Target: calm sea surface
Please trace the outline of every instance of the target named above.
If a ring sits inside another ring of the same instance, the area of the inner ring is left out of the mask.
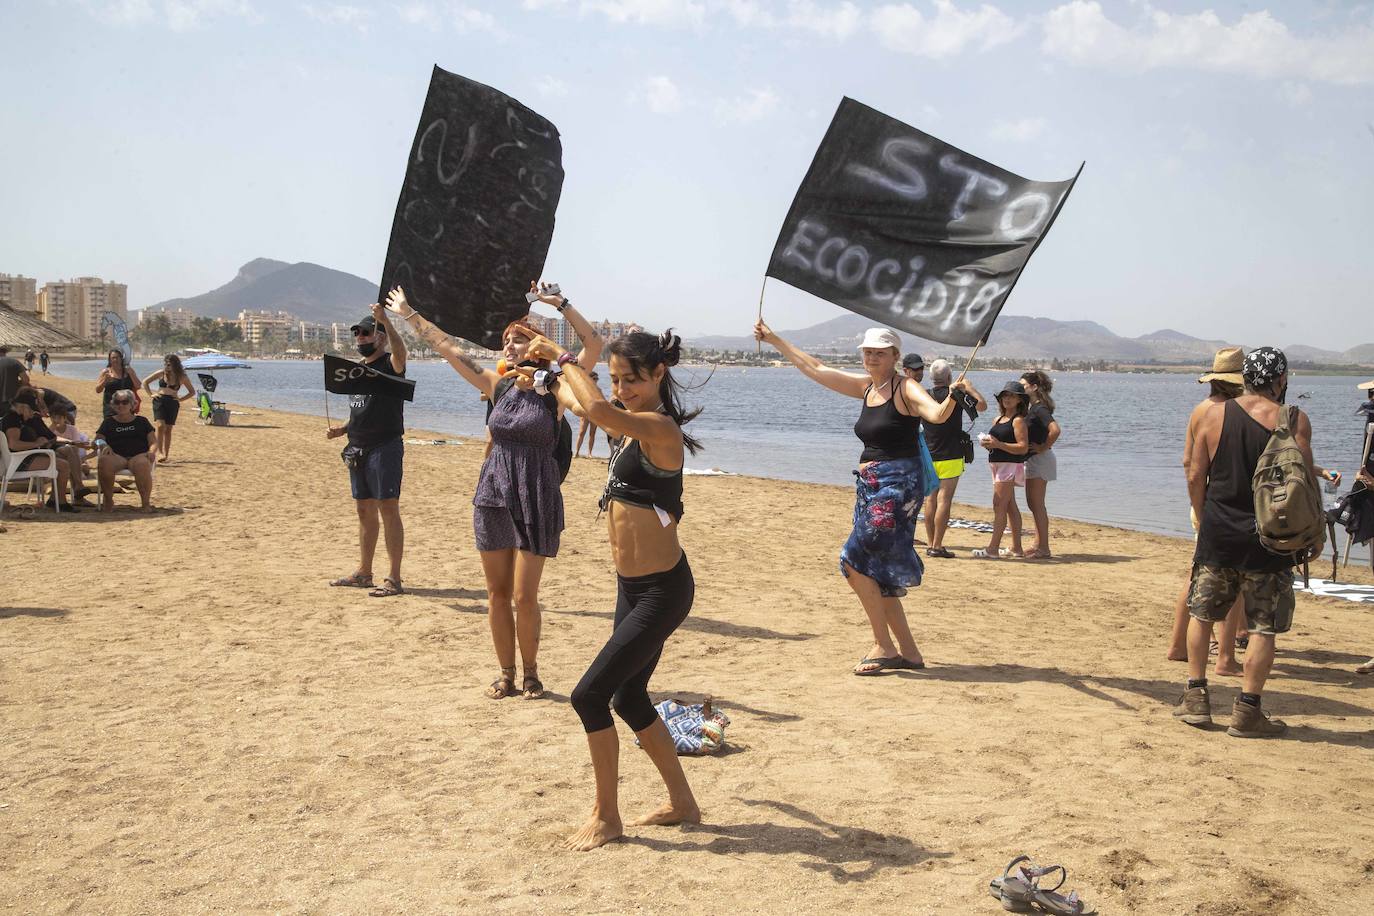
[[[1189,376],[1100,373],[1058,375],[1054,392],[1063,433],[1057,445],[1059,479],[1050,485],[1047,500],[1052,515],[1160,533],[1191,536],[1185,483],[1180,463],[1183,433],[1188,413],[1206,391]],[[852,431],[860,404],[815,385],[792,368],[680,368],[674,371],[687,383],[705,383],[686,398],[705,410],[691,428],[706,447],[687,467],[811,482],[850,485],[860,446]],[[1359,460],[1364,428],[1355,410],[1361,399],[1355,385],[1364,378],[1313,375],[1293,377],[1288,400],[1301,406],[1312,419],[1316,462],[1347,474],[1346,489]],[[323,364],[316,361],[255,361],[251,370],[220,371],[217,397],[230,403],[324,416]],[[407,426],[466,436],[484,435],[484,408],[473,390],[444,362],[411,363],[408,374],[417,381],[416,400],[406,408]],[[990,480],[980,448],[978,465],[961,480],[956,499],[977,505],[990,506]],[[59,374],[94,380],[104,363],[95,360],[55,364]],[[970,379],[989,400],[1011,373],[974,372]],[[330,395],[330,409],[336,421],[346,415],[346,398]],[[159,361],[135,360],[140,376],[159,368]],[[973,432],[985,431],[993,418],[983,415]],[[597,452],[605,455],[604,437]]]

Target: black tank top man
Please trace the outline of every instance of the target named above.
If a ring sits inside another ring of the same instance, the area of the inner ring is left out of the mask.
[[[364,449],[369,449],[401,437],[404,433],[404,401],[398,397],[380,394],[355,394],[350,396],[350,415],[347,430],[349,444]],[[384,352],[375,359],[364,364],[386,374],[404,378],[405,370],[396,371],[388,352]]]
[[[1234,401],[1225,401],[1222,428],[1209,472],[1205,499],[1194,556],[1195,563],[1209,566],[1258,572],[1279,572],[1292,568],[1291,558],[1271,553],[1262,546],[1257,535],[1252,479],[1259,458],[1270,438],[1272,431],[1253,418],[1246,410]]]

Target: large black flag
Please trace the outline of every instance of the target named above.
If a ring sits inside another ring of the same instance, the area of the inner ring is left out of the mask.
[[[563,179],[559,133],[552,123],[504,93],[435,67],[418,126],[395,215],[379,292],[379,303],[394,285],[403,287],[410,305],[450,333],[492,349],[500,348],[500,333],[510,321],[529,313],[524,294],[543,271]]]
[[[324,358],[325,387],[328,392],[338,394],[386,395],[408,401],[414,400],[415,381],[379,371],[365,364],[351,361],[337,356],[326,354]]]
[[[1063,182],[1032,182],[977,158],[849,98],[843,99],[798,191],[775,246],[766,274],[845,308],[923,338],[961,346],[972,345],[985,338],[1034,249],[1045,236],[1078,176]]]

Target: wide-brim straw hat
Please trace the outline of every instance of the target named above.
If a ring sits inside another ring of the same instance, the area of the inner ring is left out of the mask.
[[[1244,350],[1240,347],[1225,347],[1216,352],[1211,372],[1205,373],[1198,378],[1199,383],[1206,383],[1214,380],[1239,385],[1245,384],[1242,372],[1244,357]]]
[[[1367,382],[1357,385],[1357,390],[1374,390],[1374,380],[1372,380]]]

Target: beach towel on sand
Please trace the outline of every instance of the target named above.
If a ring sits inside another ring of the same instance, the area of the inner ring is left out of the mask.
[[[852,532],[841,551],[840,570],[847,577],[849,567],[876,581],[885,597],[902,597],[908,588],[920,585],[924,567],[914,548],[916,520],[924,497],[938,488],[938,481],[922,435],[920,456],[874,462],[856,472],[856,496]]]

